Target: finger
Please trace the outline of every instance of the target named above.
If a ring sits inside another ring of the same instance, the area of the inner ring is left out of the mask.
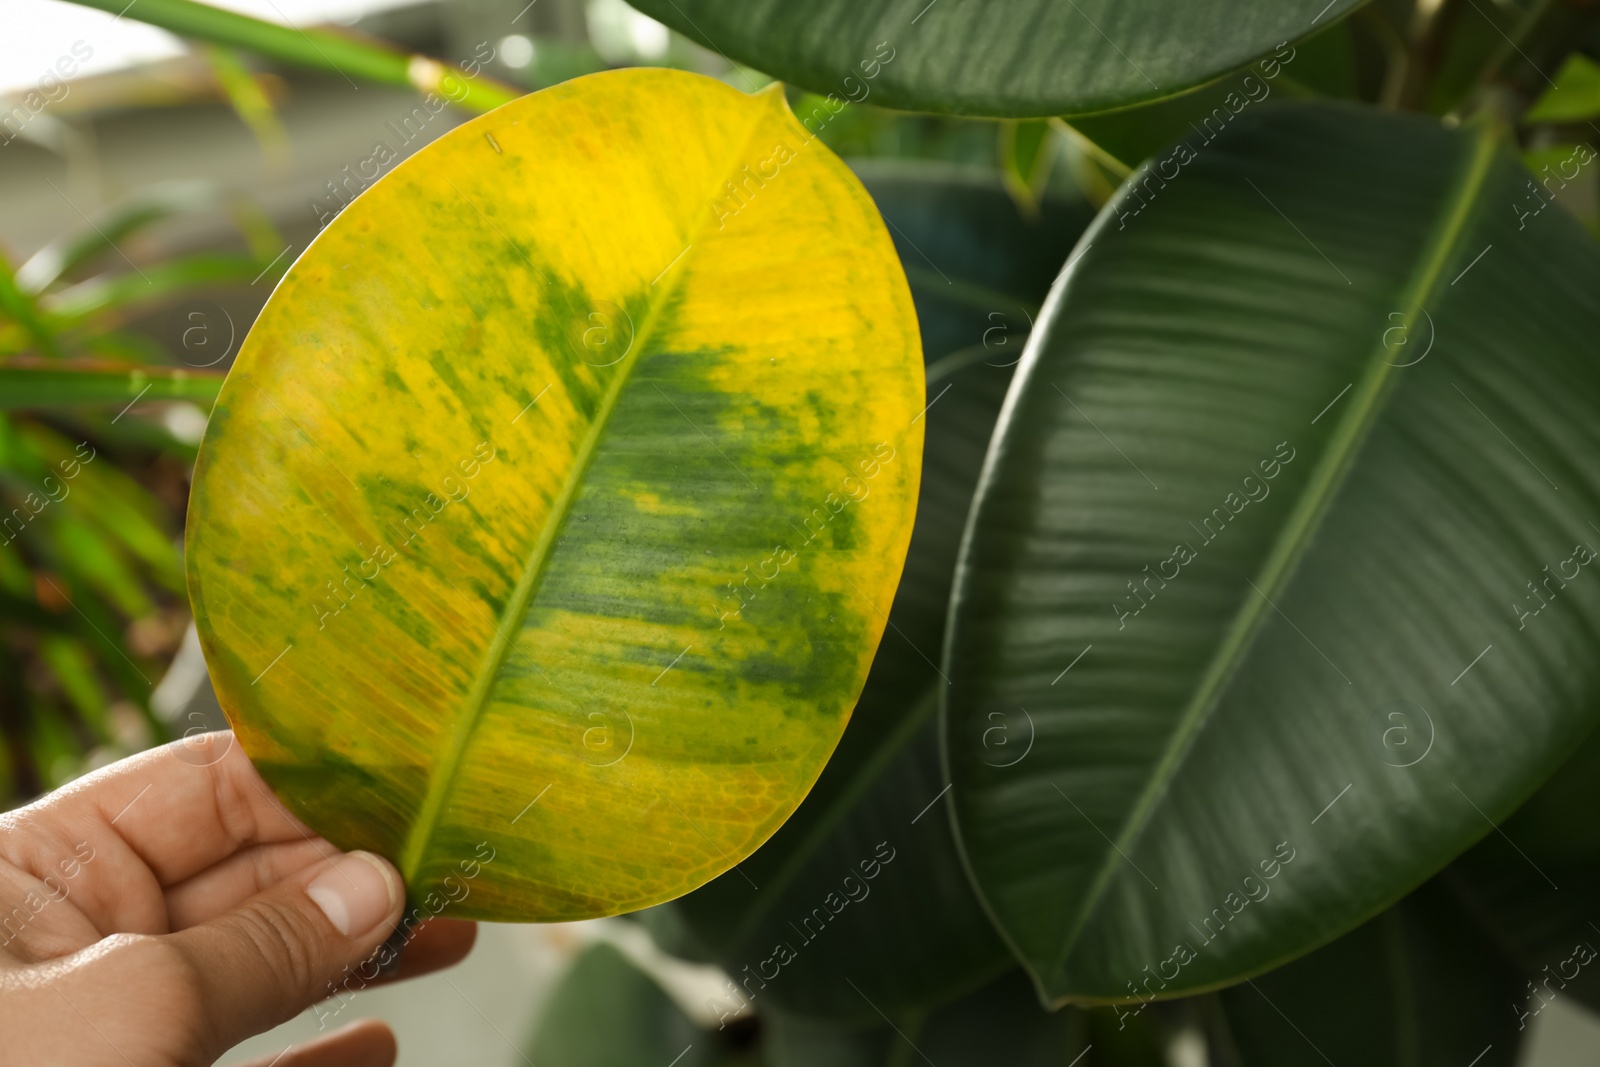
[[[386,1024],[374,1019],[357,1021],[335,1032],[289,1048],[276,1057],[254,1060],[236,1067],[391,1067],[397,1057],[397,1046],[393,1033]]]
[[[93,852],[115,857],[129,849],[163,887],[182,881],[249,845],[309,839],[313,834],[273,796],[229,731],[177,742],[125,759],[75,781],[35,803],[1,818],[0,849],[9,860],[37,874],[84,841]],[[107,863],[98,868],[111,878],[131,872],[110,870],[122,864]]]
[[[321,838],[247,847],[196,875],[166,889],[165,894],[169,930],[179,930],[203,922],[231,909],[289,876],[338,851]]]
[[[197,974],[194,992],[218,1052],[283,1021],[346,985],[348,981],[376,978],[378,965],[366,962],[395,928],[404,903],[400,874],[386,861],[369,853],[354,852],[314,865],[285,879],[227,913],[163,938],[186,958]]]
[[[413,936],[401,947],[397,970],[385,972],[371,984],[375,985],[416,977],[454,965],[466,957],[474,945],[477,934],[477,923],[469,921],[436,918],[425,921],[414,928]]]

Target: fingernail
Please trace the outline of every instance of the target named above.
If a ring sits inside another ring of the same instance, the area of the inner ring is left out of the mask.
[[[376,926],[399,900],[401,894],[398,880],[386,863],[369,852],[355,851],[339,857],[304,890],[337,929],[346,937],[365,932]]]

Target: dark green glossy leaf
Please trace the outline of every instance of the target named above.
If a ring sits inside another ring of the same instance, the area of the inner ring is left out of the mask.
[[[902,582],[890,613],[890,626],[841,745],[801,807],[767,844],[733,870],[646,920],[660,936],[668,923],[682,928],[661,940],[670,951],[720,962],[759,1011],[771,1003],[809,1013],[869,1018],[875,1001],[885,1010],[899,1010],[938,1000],[982,980],[1007,965],[1008,956],[980,908],[960,865],[943,807],[935,803],[943,790],[935,718],[940,681],[934,661],[962,521],[1010,371],[958,356],[963,366],[930,369],[930,398],[951,387],[929,410],[919,513]]]
[[[1520,966],[1526,975],[1527,1010],[1534,1016],[1556,997],[1567,996],[1600,1010],[1600,848],[1600,822],[1594,815],[1600,808],[1600,732],[1592,733],[1558,772],[1506,822],[1448,868],[1440,879],[1460,896],[1467,909]]]
[[[1522,983],[1514,966],[1473,926],[1447,891],[1432,883],[1367,924],[1303,958],[1221,994],[1240,1067],[1325,1067],[1326,1063],[1389,1067],[1507,1067],[1515,1063],[1521,1037]]]
[[[1138,173],[1091,230],[1049,302],[1007,403],[964,547],[944,668],[950,678],[945,741],[963,850],[994,918],[1051,999],[1126,1000],[1155,972],[1162,997],[1202,991],[1269,969],[1361,923],[1433,874],[1507,815],[1594,725],[1600,692],[1600,599],[1591,592],[1600,474],[1589,460],[1599,445],[1600,250],[1567,214],[1523,203],[1525,172],[1487,132],[1342,107],[1302,105],[1246,112],[1169,179]],[[1034,731],[1028,759],[995,768],[981,743],[994,715],[1025,714]]]
[[[945,1067],[988,1067],[997,1063],[1013,1067],[1060,1067],[1071,1062],[1080,1067],[1116,1066],[1135,1067],[1137,1061],[1079,1057],[1089,1043],[1087,1014],[1074,1011],[1047,1013],[1041,1009],[1024,973],[1014,970],[962,999],[932,1012],[918,1012],[854,1028],[776,1012],[763,1017],[763,1042],[766,1067],[883,1067],[926,1062]]]
[[[884,216],[911,285],[921,327],[925,358],[931,365],[947,354],[982,347],[986,363],[1006,367],[1016,362],[1051,283],[1094,211],[1083,199],[1049,192],[1041,199],[1039,218],[1025,219],[991,169],[919,161],[859,161],[853,164]]]
[[[1271,101],[1275,103],[1321,93],[1338,96],[1354,91],[1355,69],[1351,23],[1343,21],[1305,41],[1280,48],[1194,92],[1137,107],[1074,118],[1069,125],[1125,165],[1132,168],[1162,149],[1169,149],[1181,140],[1198,149],[1224,131],[1238,115]]]
[[[813,91],[900,109],[1000,116],[1043,116],[1104,110],[1180,93],[1330,23],[1357,7],[1362,0],[1332,0],[1326,5],[1259,0],[1229,3],[1170,0],[994,0],[980,4],[910,0],[641,0],[635,6],[722,54]]]
[[[574,964],[545,1006],[524,1058],[543,1067],[620,1067],[624,1065],[694,1067],[754,1067],[755,1057],[735,1042],[745,1031],[708,1032],[697,1026],[653,980],[613,947],[602,943],[588,949]]]

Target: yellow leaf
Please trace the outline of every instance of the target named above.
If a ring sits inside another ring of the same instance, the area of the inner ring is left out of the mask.
[[[924,381],[916,322],[904,276],[874,204],[850,172],[797,122],[776,89],[750,96],[696,74],[638,69],[595,74],[515,101],[458,128],[398,166],[336,218],[277,287],[223,388],[200,452],[187,531],[190,593],[216,690],[247,751],[289,807],[340,847],[374,849],[399,863],[417,908],[463,917],[560,921],[637,909],[687,892],[748,856],[799,805],[835,746],[862,686],[900,573],[918,494]]]

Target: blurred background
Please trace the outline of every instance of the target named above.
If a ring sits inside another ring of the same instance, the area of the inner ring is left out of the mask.
[[[0,803],[13,807],[113,759],[193,732],[227,725],[212,695],[183,594],[181,543],[189,473],[218,382],[276,282],[327,222],[381,172],[492,102],[494,82],[523,92],[610,67],[643,64],[690,68],[745,88],[765,82],[614,0],[220,0],[217,6],[292,27],[327,26],[437,60],[486,95],[449,106],[418,91],[438,70],[414,58],[394,84],[344,74],[313,36],[290,35],[290,48],[306,47],[308,65],[273,62],[250,50],[192,41],[116,13],[49,0],[0,0],[0,738]],[[552,992],[586,948],[603,941],[652,974],[689,1018],[706,1023],[704,1003],[723,983],[717,972],[664,958],[637,924],[621,919],[550,927],[486,926],[469,961],[447,974],[357,996],[336,1022],[372,1013],[394,1025],[404,1065],[531,1064],[535,1030]],[[1049,195],[1102,204],[1119,177],[1057,123],[957,121],[849,105],[820,134],[825,143],[857,166],[940,168],[1004,190],[1021,219],[1035,218]],[[1600,1021],[1562,999],[1538,1016],[1524,1062],[1530,1067],[1600,1065]],[[238,1049],[233,1057],[270,1056],[320,1031],[310,1012]],[[6,367],[38,371],[66,358],[104,368],[100,376],[8,377]],[[1028,323],[1006,321],[997,342],[1020,351]],[[1172,1067],[1203,1064],[1174,1045]],[[808,114],[808,102],[791,89],[795,111]]]

